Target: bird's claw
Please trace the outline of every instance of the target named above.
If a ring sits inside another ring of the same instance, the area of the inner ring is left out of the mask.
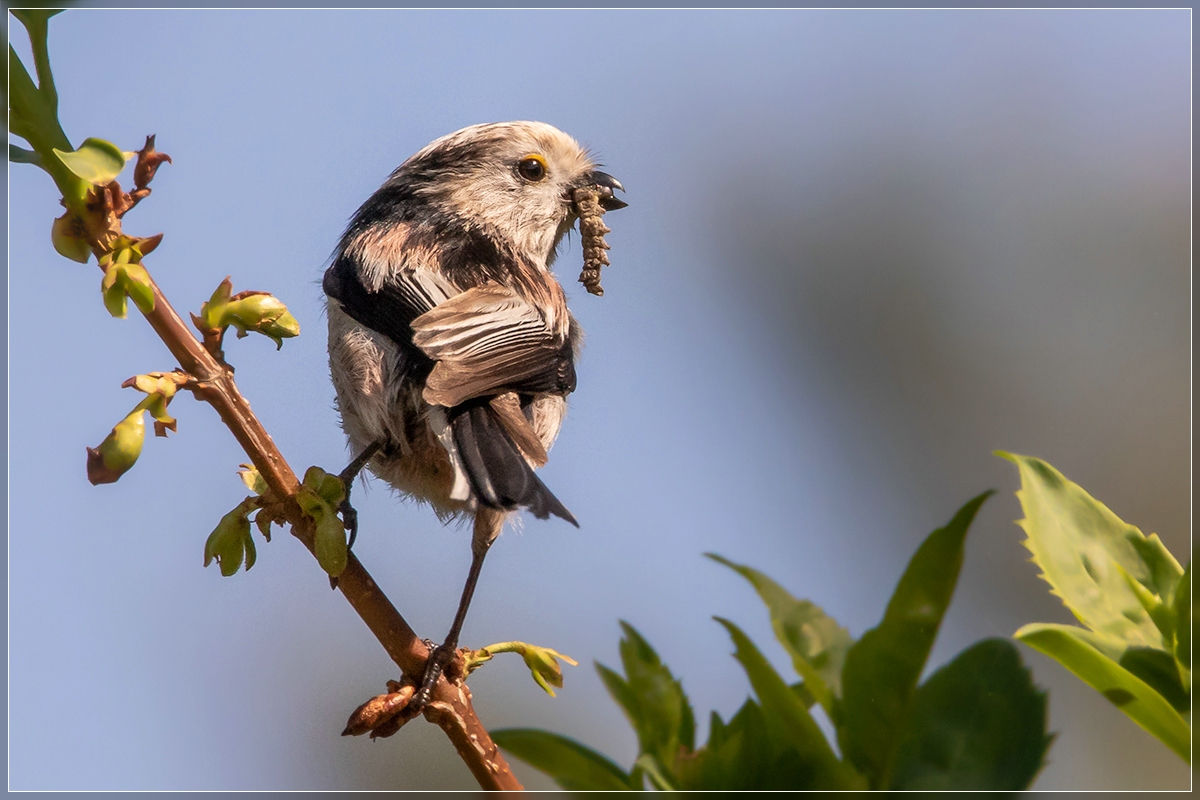
[[[352,549],[357,536],[358,526],[358,515],[350,500],[354,476],[343,473],[339,477],[343,484],[344,490],[343,498],[337,509],[341,515],[344,529],[349,532],[348,543],[348,550]]]
[[[349,500],[352,479],[342,478],[345,489],[344,498],[338,506],[338,511],[341,515],[344,529],[349,532],[347,547],[347,553],[351,552],[357,536],[358,526],[358,517],[356,509],[352,506]],[[331,589],[336,590],[338,586],[338,579],[334,576],[329,577]]]
[[[447,642],[433,649],[427,661],[421,683],[408,705],[407,712],[413,714],[419,713],[429,702],[437,682],[457,655],[457,647],[455,643]]]
[[[420,686],[415,686],[406,674],[404,681],[388,681],[388,693],[372,698],[357,709],[352,715],[342,735],[356,736],[369,732],[372,739],[391,736],[403,725],[421,714],[432,698],[433,690],[439,678],[444,674],[449,680],[458,680],[462,672],[461,666],[456,663],[458,648],[449,642],[435,648],[430,640],[422,640],[430,650]]]
[[[349,533],[348,548],[352,548],[356,539],[358,528],[358,517],[356,509],[351,505],[348,497],[338,505],[338,510],[342,516],[343,526]]]

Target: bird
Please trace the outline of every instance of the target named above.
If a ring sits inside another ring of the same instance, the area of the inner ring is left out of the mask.
[[[576,389],[576,368],[583,332],[568,308],[564,289],[551,270],[561,244],[579,217],[573,194],[581,188],[594,190],[604,211],[627,206],[613,191],[626,191],[574,138],[543,122],[517,121],[472,125],[437,139],[404,161],[355,212],[337,245],[322,283],[326,299],[329,364],[341,425],[355,457],[341,474],[347,492],[341,508],[353,547],[358,517],[349,501],[350,485],[363,468],[406,496],[428,504],[442,521],[472,521],[472,562],[453,622],[443,642],[432,650],[409,709],[421,709],[455,650],[486,554],[509,518],[524,509],[540,520],[556,516],[578,527],[575,517],[536,475],[563,424],[567,396]]]

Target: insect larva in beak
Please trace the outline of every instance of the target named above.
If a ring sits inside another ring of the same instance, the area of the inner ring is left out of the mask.
[[[600,192],[597,187],[589,187],[576,188],[573,193],[573,198],[579,220],[584,262],[579,279],[589,293],[599,296],[604,294],[600,281],[602,267],[610,264],[606,251],[610,249],[603,236],[611,231],[602,220],[605,210],[599,203]]]

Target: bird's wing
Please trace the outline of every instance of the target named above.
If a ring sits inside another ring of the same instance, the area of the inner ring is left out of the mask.
[[[569,392],[574,389],[575,377],[570,343],[555,335],[537,308],[508,288],[494,283],[469,289],[441,303],[412,321],[413,343],[436,363],[426,382],[424,397],[429,404],[454,407],[470,399],[505,392]]]
[[[364,284],[361,275],[361,268],[356,259],[344,255],[335,260],[324,276],[323,287],[326,294],[337,301],[349,316],[362,325],[386,336],[404,349],[411,350],[413,333],[411,325],[413,320],[460,292],[436,271],[425,267],[406,268],[393,271],[373,289]]]
[[[324,276],[323,288],[355,321],[391,339],[405,351],[435,362],[426,383],[425,398],[430,404],[452,407],[473,398],[499,394],[506,391],[529,393],[547,392],[568,393],[575,389],[574,359],[570,344],[551,330],[537,308],[507,287],[491,283],[461,292],[437,271],[420,265],[392,270],[369,286],[363,281],[364,265],[351,255],[341,255]]]
[[[341,250],[324,276],[323,289],[353,320],[395,342],[414,366],[430,369],[423,396],[433,406],[429,421],[449,454],[457,475],[452,499],[466,500],[468,483],[481,504],[498,509],[527,508],[539,518],[554,514],[577,525],[570,513],[534,474],[531,465],[545,463],[545,447],[530,427],[512,393],[573,392],[576,378],[570,336],[556,337],[536,308],[511,290],[493,283],[461,291],[438,270],[426,265],[438,262],[419,249],[406,247],[408,230],[399,225]]]

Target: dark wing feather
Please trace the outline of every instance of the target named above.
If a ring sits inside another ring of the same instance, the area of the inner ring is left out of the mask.
[[[432,366],[424,352],[414,345],[412,321],[458,292],[448,282],[431,270],[420,268],[395,272],[374,291],[369,290],[362,280],[361,268],[356,258],[341,254],[324,274],[323,289],[327,295],[338,302],[342,309],[358,323],[385,336],[399,346],[409,357],[425,363],[426,368]]]
[[[553,514],[579,527],[573,516],[536,475],[525,459],[515,447],[488,404],[474,400],[451,410],[449,417],[457,450],[476,496],[484,506],[507,510],[519,507],[525,507],[539,519],[545,519]]]

